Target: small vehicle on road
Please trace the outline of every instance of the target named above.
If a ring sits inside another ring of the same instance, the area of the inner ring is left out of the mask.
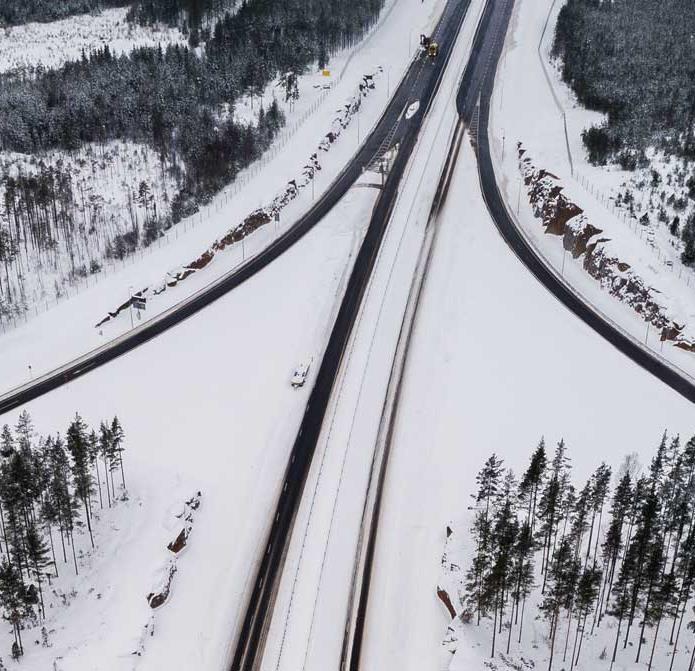
[[[291,383],[292,387],[296,389],[304,386],[310,369],[311,364],[313,361],[313,359],[309,359],[308,361],[304,361],[298,365],[291,379]]]
[[[420,51],[422,55],[425,55],[431,59],[435,59],[439,52],[439,46],[437,42],[433,41],[431,37],[421,33],[420,38]]]

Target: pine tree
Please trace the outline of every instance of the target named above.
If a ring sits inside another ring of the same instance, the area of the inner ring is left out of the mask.
[[[498,501],[495,507],[491,538],[492,551],[491,556],[492,561],[490,570],[485,576],[483,582],[483,592],[485,602],[492,603],[494,614],[491,657],[495,657],[496,638],[499,624],[500,632],[504,618],[504,606],[507,594],[513,581],[513,565],[512,554],[518,531],[518,521],[516,517],[513,499],[516,491],[516,484],[511,470],[506,473]]]
[[[592,487],[590,501],[592,514],[589,533],[589,538],[585,558],[584,567],[588,566],[594,535],[594,528],[597,515],[598,517],[598,527],[595,537],[593,552],[593,562],[596,563],[597,559],[598,548],[602,525],[603,510],[609,490],[612,471],[610,467],[603,462],[592,475]]]
[[[98,458],[100,450],[99,438],[94,430],[92,430],[89,435],[88,439],[89,451],[89,456],[90,462],[94,469],[96,483],[97,481],[100,506],[100,509],[103,509],[103,501],[101,483],[100,472],[99,474]]]
[[[552,550],[552,546],[560,516],[560,512],[568,482],[567,477],[569,466],[569,461],[567,457],[565,443],[561,439],[556,448],[551,466],[549,477],[543,489],[539,503],[538,516],[541,523],[539,532],[543,545],[541,571],[547,576]],[[544,592],[547,578],[544,577],[542,592]]]
[[[89,507],[89,502],[93,489],[90,468],[90,448],[86,425],[77,413],[67,432],[67,448],[72,458],[72,469],[73,479],[77,495],[83,503],[92,548],[94,548],[94,543],[91,524],[91,517]]]
[[[10,428],[6,423],[2,428],[2,432],[0,435],[0,455],[6,458],[10,456],[14,449],[14,437]]]
[[[622,477],[614,493],[610,515],[611,520],[602,547],[602,551],[604,563],[604,581],[597,610],[599,624],[603,616],[602,611],[606,594],[611,594],[618,558],[623,548],[623,532],[625,519],[632,504],[632,484],[630,472],[626,472]],[[595,616],[593,624],[597,622]]]
[[[695,528],[691,522],[690,528],[686,540],[681,544],[677,563],[677,575],[678,581],[676,602],[673,615],[670,641],[674,646],[669,669],[672,669],[677,652],[682,626],[687,609],[687,605],[692,593],[695,582]],[[678,625],[674,642],[674,630],[678,620]]]
[[[43,540],[34,525],[30,525],[26,534],[26,547],[27,555],[31,569],[32,576],[36,579],[39,593],[41,613],[45,619],[45,610],[43,596],[42,579],[45,569],[50,563],[48,556],[49,548]]]
[[[53,445],[51,456],[51,480],[49,488],[49,494],[51,501],[57,512],[60,533],[64,559],[67,563],[65,544],[66,537],[72,548],[75,571],[78,574],[75,549],[72,534],[77,516],[75,501],[70,492],[70,464],[61,437],[57,435]]]
[[[104,468],[106,476],[106,484],[108,507],[111,508],[111,492],[109,486],[109,479],[108,474],[113,472],[109,464],[109,456],[112,451],[111,445],[112,441],[110,429],[103,421],[100,426],[99,448],[104,464]]]
[[[475,595],[477,616],[479,625],[481,617],[487,610],[488,604],[483,601],[483,580],[491,550],[490,542],[491,528],[491,507],[499,491],[502,463],[494,453],[486,462],[475,479],[479,489],[475,498],[478,509],[473,531],[477,547],[472,569],[468,577],[468,587],[471,593]]]
[[[113,463],[119,466],[122,478],[122,485],[125,490],[125,483],[123,463],[123,458],[125,434],[117,417],[114,415],[111,426],[111,441],[113,457]]]
[[[26,608],[23,597],[23,585],[20,577],[12,564],[3,559],[0,563],[0,601],[3,611],[3,617],[12,624],[15,641],[15,643],[19,650],[19,655],[23,654],[23,647],[21,637],[21,624],[24,618],[26,612]]]
[[[587,619],[595,605],[601,584],[602,576],[601,570],[595,564],[590,568],[584,568],[578,582],[575,603],[575,607],[577,619],[575,638],[572,655],[572,660],[570,666],[578,664],[585,632]],[[579,638],[579,646],[576,645]]]
[[[514,624],[518,623],[519,615],[519,607],[521,601],[521,620],[519,626],[519,633],[518,642],[521,642],[526,601],[534,585],[534,565],[533,561],[534,543],[533,532],[527,520],[521,526],[512,551],[512,577],[514,581],[514,587],[511,594],[513,600]],[[507,645],[507,655],[510,651],[510,645],[513,626],[510,621],[509,633]]]
[[[645,613],[644,620],[650,622],[650,624],[656,623],[656,627],[652,644],[648,666],[649,671],[652,669],[655,650],[663,617],[669,615],[674,616],[676,612],[676,591],[677,587],[675,577],[673,573],[661,574],[657,579],[654,587],[649,610]]]
[[[656,489],[653,485],[640,512],[640,517],[637,523],[638,527],[625,559],[624,564],[631,558],[630,564],[632,573],[630,611],[628,617],[628,623],[623,647],[626,649],[630,631],[642,594],[646,581],[649,591],[653,590],[654,582],[657,578],[653,562],[657,562],[657,552],[654,548],[655,538],[661,541],[658,526],[660,515],[660,507]],[[652,594],[648,593],[647,602]]]
[[[547,572],[547,591],[539,608],[550,625],[550,653],[548,671],[552,670],[554,658],[556,636],[559,623],[561,610],[571,608],[579,574],[580,566],[575,554],[571,541],[568,537],[564,537],[550,561]]]
[[[528,510],[527,513],[527,521],[533,533],[535,525],[537,499],[546,469],[547,461],[544,439],[542,437],[540,443],[532,455],[529,466],[522,479],[519,486],[519,496],[522,501],[526,502]]]

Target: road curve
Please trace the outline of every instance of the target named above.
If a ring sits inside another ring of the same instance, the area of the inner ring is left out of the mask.
[[[495,83],[496,65],[486,75],[482,88],[476,142],[478,149],[479,174],[482,192],[488,209],[503,239],[532,274],[564,305],[597,333],[634,362],[690,401],[695,403],[695,383],[649,351],[599,314],[591,305],[583,300],[575,293],[551,270],[536,250],[526,240],[519,230],[507,207],[497,182],[490,148],[489,127],[490,105]],[[459,106],[459,114],[463,117],[466,110]],[[500,43],[497,62],[502,51]]]
[[[112,342],[82,356],[24,385],[0,395],[0,415],[11,411],[92,371],[158,336],[211,304],[258,273],[296,243],[325,217],[361,175],[363,170],[386,144],[398,142],[401,138],[399,133],[394,133],[404,109],[413,102],[412,93],[421,83],[422,62],[414,61],[405,76],[396,89],[387,107],[375,127],[362,144],[356,154],[307,213],[258,255],[193,296],[186,299],[172,308]]]

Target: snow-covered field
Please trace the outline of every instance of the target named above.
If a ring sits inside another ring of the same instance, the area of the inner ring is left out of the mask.
[[[126,21],[128,7],[105,10],[95,14],[84,14],[53,22],[45,23],[35,22],[13,27],[0,28],[0,72],[11,72],[21,75],[32,74],[37,67],[56,68],[71,60],[79,60],[83,51],[87,53],[108,46],[113,55],[127,53],[138,47],[161,45],[163,49],[170,44],[185,44],[188,39],[177,29],[164,26],[144,27]]]
[[[117,412],[127,433],[126,472],[130,503],[98,524],[118,527],[77,580],[67,582],[63,591],[77,591],[69,607],[48,608],[52,648],[29,645],[22,663],[28,669],[49,669],[55,658],[60,671],[96,669],[222,669],[246,600],[246,586],[253,576],[254,567],[309,389],[293,390],[289,383],[294,365],[309,355],[319,358],[356,249],[377,193],[371,189],[353,189],[319,226],[269,268],[189,321],[119,360],[27,406],[42,434],[65,429],[66,421],[78,409],[90,425]],[[198,490],[203,496],[186,552],[180,557],[169,602],[155,613],[154,637],[145,636],[143,657],[132,656],[153,613],[145,599],[168,556],[166,546],[177,533],[182,503]],[[37,630],[27,633],[26,640],[41,638]],[[8,638],[1,639],[0,650],[9,650]],[[16,423],[15,412],[1,421]]]
[[[427,277],[407,366],[386,483],[361,667],[368,669],[396,668],[401,671],[454,668],[481,671],[489,667],[487,638],[482,648],[475,629],[465,629],[453,665],[451,654],[443,643],[447,636],[448,614],[435,592],[442,579],[441,558],[445,548],[446,524],[452,524],[465,538],[475,475],[486,458],[494,451],[511,467],[521,471],[542,434],[550,446],[564,436],[571,452],[575,477],[585,478],[603,459],[617,467],[626,453],[637,451],[645,464],[665,427],[688,438],[695,427],[692,406],[619,353],[564,308],[528,272],[500,238],[480,196],[475,158],[466,140],[440,221],[431,269]],[[541,646],[524,651],[542,668],[547,651]],[[596,668],[587,654],[583,668]]]
[[[663,346],[654,327],[648,332],[646,322],[633,310],[613,297],[582,269],[583,255],[573,261],[568,253],[565,260],[560,236],[546,234],[528,204],[521,181],[516,148],[520,141],[535,166],[556,175],[568,198],[583,209],[588,222],[600,230],[606,252],[620,259],[652,289],[652,297],[676,323],[685,326],[684,335],[695,335],[695,303],[692,298],[695,273],[680,263],[679,250],[665,224],[657,222],[660,191],[680,191],[675,183],[669,188],[667,171],[663,171],[663,187],[651,195],[655,209],[649,210],[649,191],[645,196],[629,184],[646,177],[617,169],[591,166],[587,161],[581,138],[581,130],[600,120],[600,116],[582,109],[573,100],[571,92],[559,79],[557,71],[548,56],[560,1],[542,0],[533,3],[517,3],[499,72],[491,118],[491,132],[498,165],[498,179],[505,190],[510,207],[516,211],[526,233],[549,261],[583,295],[624,329],[691,375],[695,373],[695,354],[675,348],[667,341]],[[630,189],[637,201],[634,210],[636,218],[630,217],[627,207],[616,207],[615,196]],[[646,211],[649,217],[649,225],[636,222]],[[565,137],[563,110],[567,118],[568,141]],[[572,160],[572,167],[568,156],[568,142]]]

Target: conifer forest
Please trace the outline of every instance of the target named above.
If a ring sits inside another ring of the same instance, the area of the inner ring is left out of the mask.
[[[628,456],[618,470],[602,462],[585,482],[574,481],[568,449],[562,440],[550,451],[542,439],[523,473],[515,474],[493,453],[478,474],[474,518],[471,530],[474,553],[466,574],[466,620],[479,626],[483,620],[491,621],[490,656],[522,641],[532,619],[545,623],[549,651],[548,669],[592,668],[596,661],[583,655],[583,642],[600,637],[603,648],[600,658],[612,667],[616,660],[626,664],[643,662],[650,670],[659,655],[668,654],[670,670],[692,670],[695,666],[695,437],[683,445],[679,438],[664,434],[648,467],[643,470],[634,455]]]
[[[127,498],[124,462],[125,433],[117,417],[90,428],[77,413],[64,432],[37,438],[30,415],[24,410],[13,428],[5,424],[0,431],[0,610],[4,619],[12,626],[14,637],[11,654],[14,659],[20,657],[25,650],[21,632],[28,626],[39,626],[46,617],[45,598],[53,580],[63,571],[79,572],[79,556],[95,547],[93,532],[96,512]]]

